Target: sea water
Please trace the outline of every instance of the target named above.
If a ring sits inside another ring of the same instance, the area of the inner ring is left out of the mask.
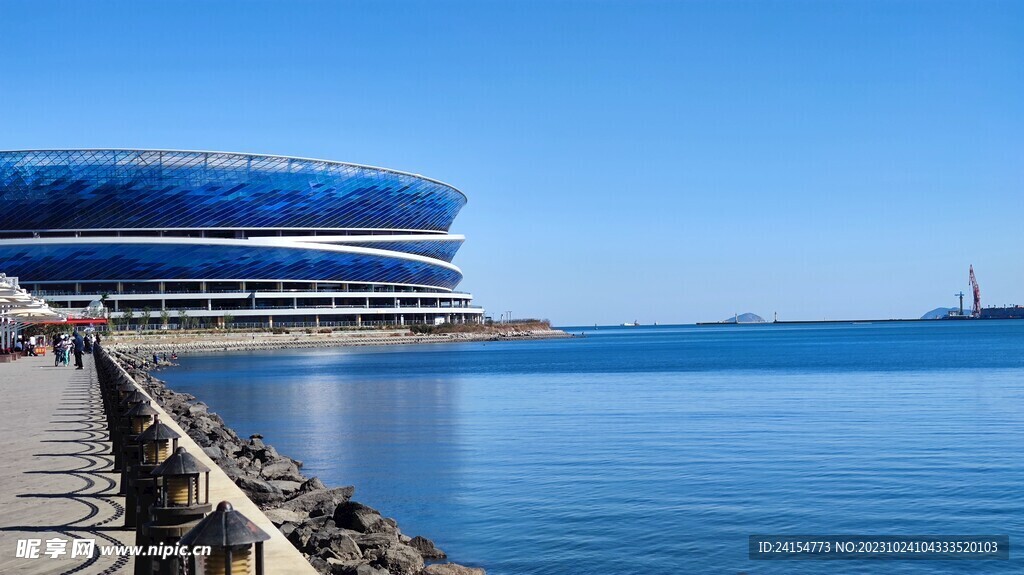
[[[1024,539],[1024,321],[938,321],[930,323],[570,328],[573,339],[249,352],[181,356],[179,367],[158,373],[175,390],[196,394],[243,436],[258,433],[330,486],[355,485],[357,499],[397,519],[405,534],[430,537],[458,563],[483,566],[492,575],[636,573],[645,575],[691,573],[1022,573],[1024,558],[1012,551],[1010,561],[759,561],[748,558],[748,537],[753,534],[1008,534],[1012,545]]]

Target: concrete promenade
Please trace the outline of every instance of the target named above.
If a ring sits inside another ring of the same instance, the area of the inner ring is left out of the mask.
[[[101,555],[98,547],[108,545],[134,545],[135,531],[124,530],[124,497],[117,496],[119,475],[111,472],[112,459],[96,372],[91,357],[84,356],[85,370],[76,370],[72,367],[54,367],[52,356],[23,357],[12,363],[0,364],[0,389],[4,395],[0,407],[0,574],[101,574],[131,572],[131,558]],[[16,558],[19,540],[39,539],[38,558]],[[74,539],[94,540],[96,548],[90,557],[71,557]],[[56,558],[47,555],[47,540],[58,539],[68,542],[63,555]]]

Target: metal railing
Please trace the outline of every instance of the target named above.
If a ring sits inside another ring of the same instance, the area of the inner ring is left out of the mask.
[[[107,296],[132,295],[161,296],[166,295],[185,295],[240,294],[284,294],[307,293],[342,294],[373,294],[377,293],[386,294],[396,293],[411,294],[436,294],[448,296],[455,295],[472,295],[468,292],[454,291],[450,292],[434,290],[414,291],[366,290],[355,289],[343,290],[319,289],[291,289],[281,290],[248,289],[244,290],[194,290],[150,291],[135,291],[109,292]],[[39,290],[32,293],[40,297],[94,297],[98,294],[87,292]]]
[[[109,330],[117,333],[144,332],[159,332],[203,330],[231,331],[284,329],[299,328],[329,328],[340,327],[385,328],[389,327],[400,328],[406,328],[419,322],[409,321],[403,322],[375,320],[358,322],[352,321],[288,322],[278,321],[272,322],[237,322],[233,321],[224,328],[217,327],[215,322],[202,322],[197,325],[188,325],[184,327],[179,323],[169,323],[165,325],[155,325],[151,324],[144,329],[137,325],[126,325],[120,324],[108,326]]]

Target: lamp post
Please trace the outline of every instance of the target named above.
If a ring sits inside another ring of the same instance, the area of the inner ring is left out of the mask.
[[[178,447],[172,455],[150,472],[155,481],[155,497],[142,531],[144,541],[137,541],[137,546],[146,542],[150,545],[159,544],[173,546],[213,508],[209,503],[209,469],[183,447]],[[181,575],[181,566],[177,556],[164,559],[136,557],[135,575]],[[200,485],[204,475],[204,486]]]
[[[148,396],[139,391],[137,387],[132,386],[133,391],[124,394],[118,405],[117,416],[114,423],[114,428],[111,438],[114,454],[113,471],[120,472],[125,469],[125,449],[126,439],[130,431],[130,424],[126,415],[135,405],[149,400]],[[124,487],[123,482],[121,488],[123,492]]]
[[[158,415],[152,424],[139,436],[139,443],[142,448],[141,455],[141,464],[155,466],[162,462],[177,448],[178,440],[181,435],[165,424],[160,422]]]
[[[138,386],[136,384],[129,380],[127,376],[124,376],[121,380],[117,387],[121,400],[130,392],[138,389]]]
[[[120,381],[117,385],[112,388],[111,399],[114,400],[114,405],[120,404],[122,399],[130,393],[138,389],[138,386],[130,382],[125,378]]]
[[[100,383],[104,406],[107,417],[108,431],[113,434],[116,419],[118,414],[117,409],[122,398],[138,387],[127,376],[117,371],[113,362],[109,360],[109,353],[96,343],[96,355],[98,359],[95,364]]]
[[[150,474],[155,467],[167,459],[176,447],[180,434],[161,422],[158,415],[149,427],[137,437],[139,460],[128,466],[128,487],[126,491],[125,512],[125,527],[137,527],[139,514],[148,510],[155,496],[155,480]]]
[[[118,407],[125,398],[134,391],[139,391],[138,386],[126,379],[122,379],[118,385],[112,387],[109,393],[109,398],[113,408]],[[117,409],[111,409],[111,420],[117,420]],[[111,431],[116,423],[111,423]]]
[[[194,554],[188,557],[189,573],[197,573],[197,563],[201,563],[203,575],[265,575],[263,543],[271,537],[226,501],[221,501],[215,511],[201,521],[181,538],[181,545],[189,547],[210,547],[211,553],[198,561]]]
[[[145,400],[132,407],[126,414],[129,421],[130,429],[130,433],[137,436],[147,429],[153,422],[159,413],[151,406],[150,400]]]
[[[121,472],[121,484],[123,492],[128,482],[128,470],[130,466],[136,464],[140,461],[138,438],[155,420],[159,413],[151,405],[150,400],[146,399],[135,404],[126,411],[122,417],[119,425],[123,466]]]

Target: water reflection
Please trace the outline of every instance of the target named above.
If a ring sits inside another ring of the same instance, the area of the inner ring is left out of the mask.
[[[402,502],[402,508],[420,509],[424,501],[451,502],[460,488],[465,448],[460,439],[460,396],[462,388],[459,376],[397,379],[386,375],[376,377],[364,371],[353,375],[348,368],[351,353],[326,354],[321,350],[282,350],[271,352],[189,356],[182,359],[182,366],[164,374],[176,390],[194,392],[244,437],[257,432],[284,454],[304,462],[303,473],[318,476],[335,485],[355,484],[358,500],[392,514],[396,500]]]

